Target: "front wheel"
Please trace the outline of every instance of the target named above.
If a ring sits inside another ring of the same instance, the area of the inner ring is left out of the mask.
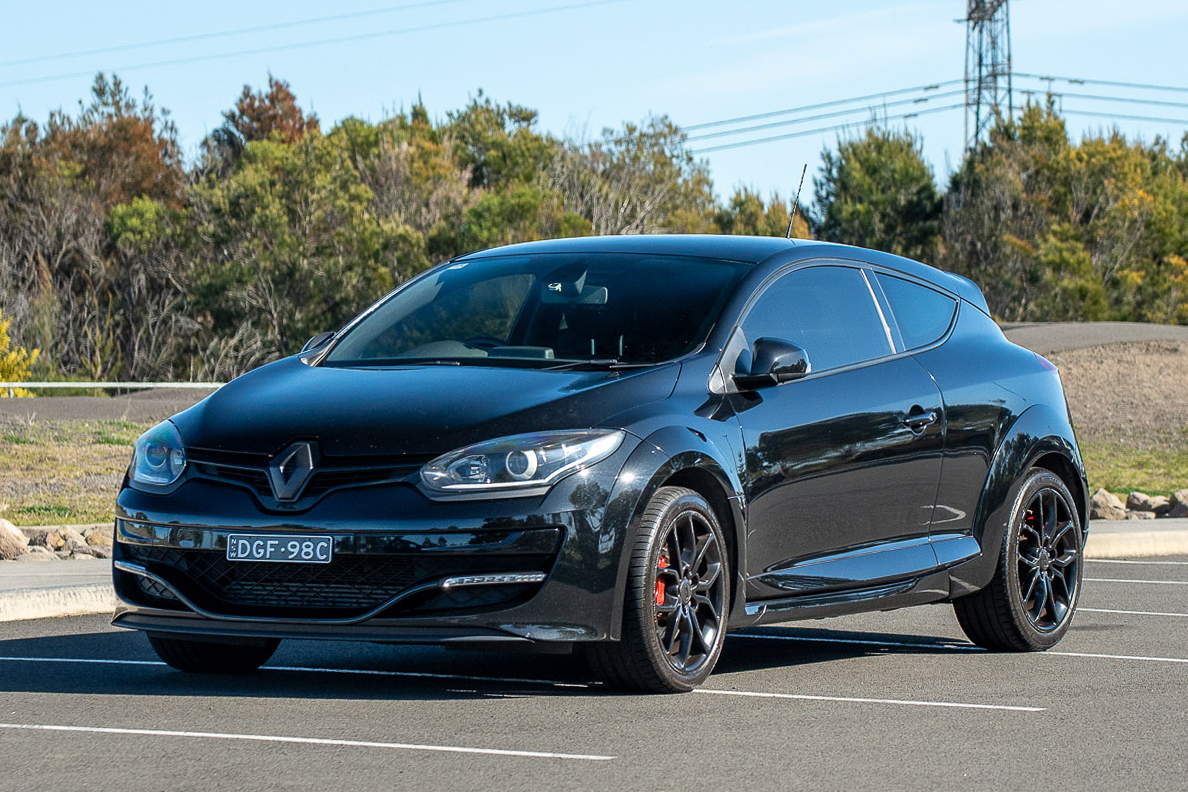
[[[994,578],[986,588],[953,602],[959,624],[972,642],[987,649],[1015,651],[1042,651],[1055,645],[1069,629],[1078,601],[1082,576],[1083,536],[1079,516],[1068,488],[1056,474],[1042,469],[1033,469],[1027,475],[1016,499]]]
[[[650,692],[686,692],[709,677],[723,648],[729,601],[729,565],[724,535],[712,508],[700,494],[682,487],[663,487],[652,498],[642,516],[639,532],[630,558],[621,641],[591,645],[586,652],[594,670],[615,687]]]
[[[149,641],[154,651],[161,659],[174,668],[186,672],[228,674],[255,671],[272,656],[279,644],[279,640],[270,639],[257,644],[230,644],[161,637],[150,634]]]

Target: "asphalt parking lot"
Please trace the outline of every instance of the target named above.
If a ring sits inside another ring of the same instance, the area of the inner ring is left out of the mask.
[[[617,695],[592,682],[577,657],[459,653],[430,648],[288,641],[261,673],[244,678],[185,676],[157,662],[142,636],[109,627],[101,615],[0,624],[0,790],[141,789],[706,789],[1184,789],[1187,775],[1188,558],[1088,562],[1081,614],[1057,650],[1037,655],[991,654],[968,645],[946,605],[763,628],[730,638],[718,670],[704,690],[681,696]]]

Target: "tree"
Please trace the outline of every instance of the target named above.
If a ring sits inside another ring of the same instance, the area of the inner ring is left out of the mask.
[[[913,132],[893,130],[882,126],[872,126],[860,137],[839,138],[836,153],[826,150],[822,153],[822,168],[815,189],[819,232],[825,240],[873,248],[924,261],[933,260],[940,228],[942,204],[935,185],[932,170],[922,158],[922,142]]]
[[[223,113],[228,128],[232,130],[245,142],[268,140],[275,135],[287,143],[294,143],[308,133],[319,130],[319,122],[315,114],[307,114],[297,105],[296,98],[286,81],[276,79],[269,73],[267,92],[253,90],[246,84],[235,107]]]
[[[30,367],[37,358],[39,353],[36,349],[30,352],[24,348],[12,345],[8,330],[12,319],[5,319],[0,311],[0,382],[20,382],[28,379]],[[13,387],[12,391],[15,396],[32,396],[27,390]],[[10,389],[0,387],[0,397],[6,397]]]
[[[787,235],[790,217],[787,204],[777,194],[773,194],[766,205],[758,195],[748,188],[737,189],[730,200],[715,213],[714,223],[719,233],[728,234],[768,236],[783,236]],[[797,212],[792,231],[792,238],[812,238],[802,206]]]

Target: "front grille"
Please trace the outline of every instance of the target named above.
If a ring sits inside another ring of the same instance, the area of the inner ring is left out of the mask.
[[[344,488],[364,486],[385,482],[402,481],[415,474],[432,457],[416,455],[379,460],[366,458],[326,457],[321,460],[296,501],[280,503],[275,499],[268,476],[268,459],[259,455],[237,455],[200,449],[188,449],[187,453],[192,463],[194,473],[204,479],[247,489],[254,493],[261,504],[267,508],[286,511],[307,509],[327,493]]]
[[[271,498],[272,493],[267,474],[262,470],[257,470],[207,463],[195,463],[194,468],[202,477],[248,488],[260,496]]]
[[[336,554],[330,564],[301,564],[226,560],[224,552],[120,543],[120,558],[146,567],[204,610],[227,615],[314,618],[349,618],[369,612],[414,586],[454,576],[515,571],[549,572],[552,554],[481,555],[416,553],[393,555]],[[539,585],[479,587],[446,594],[433,589],[399,602],[383,616],[409,615],[421,609],[473,609],[500,605],[535,592]],[[158,600],[156,590],[143,592]]]

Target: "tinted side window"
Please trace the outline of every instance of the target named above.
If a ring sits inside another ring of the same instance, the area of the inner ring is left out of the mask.
[[[757,299],[741,325],[748,344],[761,337],[772,337],[792,342],[806,349],[813,371],[831,369],[891,354],[892,350],[885,327],[864,277],[859,270],[846,267],[822,266],[793,271],[776,281]]]
[[[955,300],[935,290],[892,276],[879,273],[876,276],[891,307],[907,349],[922,347],[937,341],[947,330],[951,322],[956,306]]]

